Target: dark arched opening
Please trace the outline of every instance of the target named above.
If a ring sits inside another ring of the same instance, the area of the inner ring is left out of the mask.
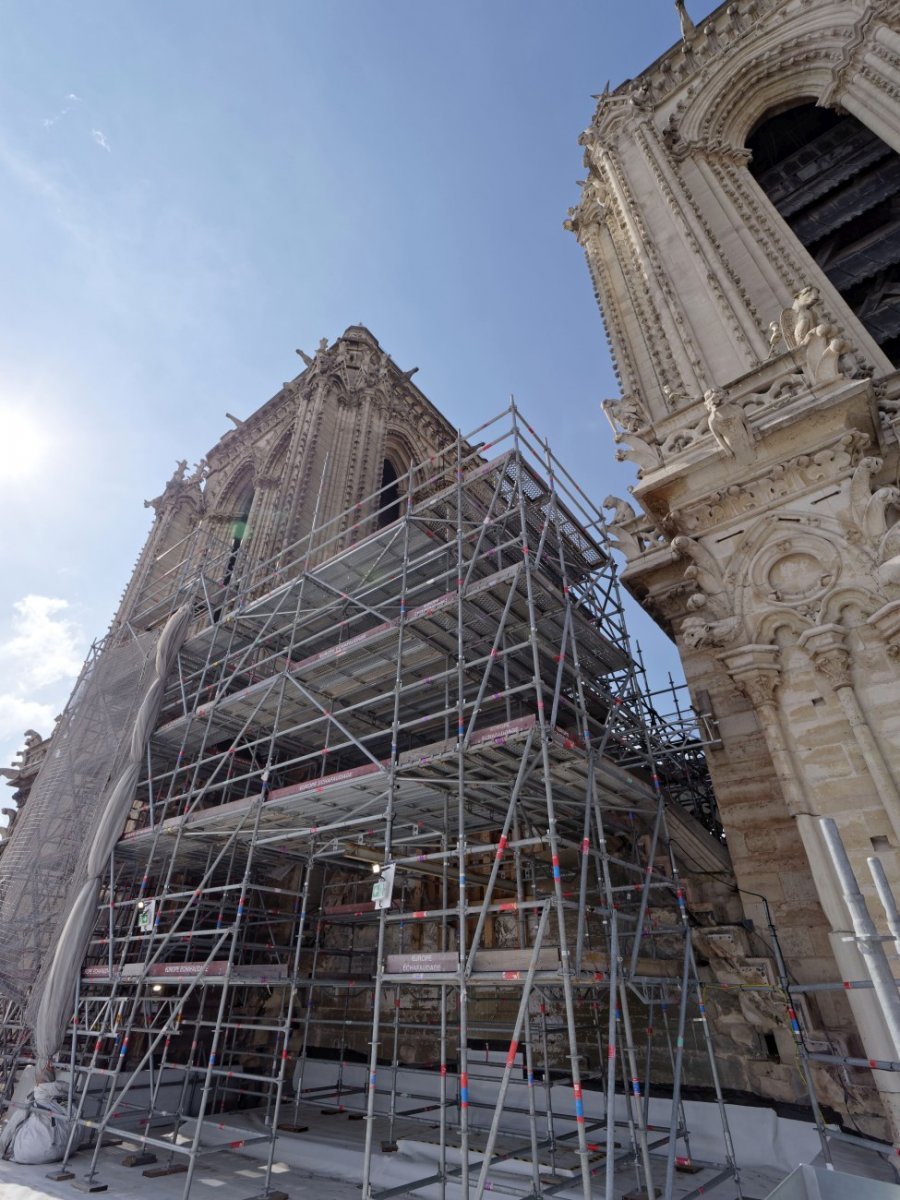
[[[381,490],[378,500],[378,528],[384,528],[399,519],[401,512],[401,501],[398,474],[392,461],[387,457],[383,463],[381,482],[380,486]]]
[[[895,365],[900,364],[900,155],[854,117],[806,103],[764,118],[746,141],[752,155],[750,170],[773,204],[879,346]]]
[[[235,515],[230,526],[231,544],[222,581],[223,588],[227,588],[232,581],[239,551],[242,543],[246,539],[249,519],[254,497],[254,489],[250,486],[235,505]],[[214,620],[218,621],[221,611],[220,609],[214,613]]]

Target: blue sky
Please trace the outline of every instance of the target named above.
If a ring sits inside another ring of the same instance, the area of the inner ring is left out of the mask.
[[[6,0],[0,57],[0,492],[5,531],[0,579],[0,763],[9,762],[27,725],[46,733],[90,641],[104,632],[151,521],[142,499],[158,494],[179,458],[195,461],[229,427],[223,413],[249,414],[300,370],[294,347],[309,349],[354,323],[367,324],[402,368],[421,367],[416,383],[464,431],[505,406],[510,392],[594,499],[626,492],[632,468],[618,464],[599,402],[617,391],[581,250],[561,225],[583,172],[577,138],[594,111],[591,95],[638,72],[679,37],[671,0],[526,2],[522,0],[262,0],[253,4],[236,0]],[[638,613],[631,623],[657,676],[678,668],[675,651]],[[695,21],[714,6],[694,2]]]

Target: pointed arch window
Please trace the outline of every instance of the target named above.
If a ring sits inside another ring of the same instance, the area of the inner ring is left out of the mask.
[[[900,155],[853,116],[805,102],[766,116],[753,130],[746,143],[752,154],[750,170],[772,203],[875,341],[895,366],[900,364]]]
[[[247,535],[249,523],[255,492],[251,482],[240,492],[232,507],[233,516],[230,526],[231,543],[223,580],[223,586],[228,586],[233,576],[239,550]]]
[[[378,528],[384,528],[398,520],[401,514],[400,474],[391,457],[386,457],[383,462],[378,503]]]

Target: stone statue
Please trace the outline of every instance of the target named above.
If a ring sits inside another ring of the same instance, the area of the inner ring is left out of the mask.
[[[176,464],[176,469],[172,476],[166,484],[163,493],[156,497],[149,500],[145,499],[143,505],[146,509],[151,507],[158,512],[161,502],[184,482],[187,469],[187,460],[178,460]]]
[[[612,428],[618,441],[622,431],[646,438],[652,431],[643,409],[633,397],[626,396],[619,400],[608,399],[601,401],[601,407]]]
[[[869,506],[872,499],[874,478],[883,468],[883,459],[875,456],[866,456],[861,458],[853,472],[849,484],[850,515],[855,525],[870,539],[880,536],[886,529],[872,530],[869,518]]]
[[[617,497],[610,495],[602,503],[602,508],[613,510],[613,516],[607,523],[607,530],[612,536],[612,546],[623,553],[629,561],[641,553],[641,546],[637,538],[622,526],[636,519],[636,514],[632,506],[627,502]]]
[[[778,322],[774,321],[769,323],[769,333],[768,344],[769,348],[768,357],[771,358],[776,356],[779,352],[779,346],[783,341],[783,334],[780,326]]]
[[[619,400],[608,399],[601,402],[601,407],[614,432],[614,440],[618,445],[624,441],[627,448],[618,450],[616,454],[617,462],[629,460],[637,464],[639,475],[644,471],[656,469],[662,463],[652,429],[641,407],[633,397],[626,396]]]
[[[187,481],[189,483],[195,483],[202,484],[206,479],[210,473],[210,469],[206,459],[202,457],[195,466],[195,469]]]
[[[718,445],[729,457],[736,459],[747,459],[752,454],[754,437],[740,405],[728,399],[727,395],[722,389],[710,389],[705,393],[704,400],[708,415],[708,427]]]
[[[665,399],[667,407],[673,411],[679,408],[686,406],[695,402],[697,398],[687,393],[677,391],[668,385],[664,385],[662,389]]]
[[[615,456],[618,462],[631,461],[638,467],[639,477],[646,471],[651,471],[656,469],[662,464],[658,448],[646,440],[635,435],[629,435],[626,442],[628,449],[618,449]],[[618,443],[623,440],[624,434],[618,434],[615,439]]]
[[[900,511],[900,488],[889,486],[873,489],[874,478],[883,467],[883,459],[873,456],[868,456],[861,459],[854,471],[849,484],[849,506],[851,519],[875,553],[879,562],[876,575],[882,587],[893,593],[900,586],[900,524],[895,515]],[[894,513],[896,519],[890,520],[889,513]]]
[[[798,351],[802,366],[809,382],[813,384],[826,384],[844,376],[839,363],[841,356],[850,349],[849,343],[840,335],[837,326],[823,319],[820,309],[821,300],[817,289],[809,286],[802,289],[795,297],[790,309],[783,310],[780,321],[780,331],[788,349]]]
[[[635,108],[644,109],[649,108],[651,104],[652,96],[650,85],[646,79],[641,79],[632,83],[628,91],[629,100]]]
[[[682,535],[672,538],[671,547],[674,558],[688,560],[684,578],[696,585],[697,590],[689,596],[686,605],[691,615],[683,621],[681,631],[685,644],[694,649],[706,646],[724,647],[732,643],[742,632],[743,620],[735,614],[731,597],[726,589],[718,564],[710,552],[698,540]]]
[[[307,367],[311,367],[314,362],[314,358],[306,353],[301,349],[297,348],[295,352],[300,357]]]
[[[678,14],[683,43],[687,44],[693,36],[696,31],[696,27],[686,10],[685,4],[685,0],[675,0],[675,6]]]
[[[804,340],[816,323],[816,311],[820,298],[817,288],[806,286],[795,296],[790,309],[783,310],[780,320],[780,330],[788,348],[794,349],[803,345]]]

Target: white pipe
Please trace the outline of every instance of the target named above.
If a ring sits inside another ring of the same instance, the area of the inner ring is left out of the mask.
[[[821,832],[831,857],[853,925],[856,941],[873,983],[875,994],[893,1044],[895,1058],[900,1056],[900,995],[879,935],[860,890],[835,822],[830,818],[824,817],[819,820]]]
[[[900,956],[900,913],[897,908],[894,896],[880,859],[876,857],[869,857],[867,861],[879,898],[885,911],[888,927],[893,937],[896,951]]]

